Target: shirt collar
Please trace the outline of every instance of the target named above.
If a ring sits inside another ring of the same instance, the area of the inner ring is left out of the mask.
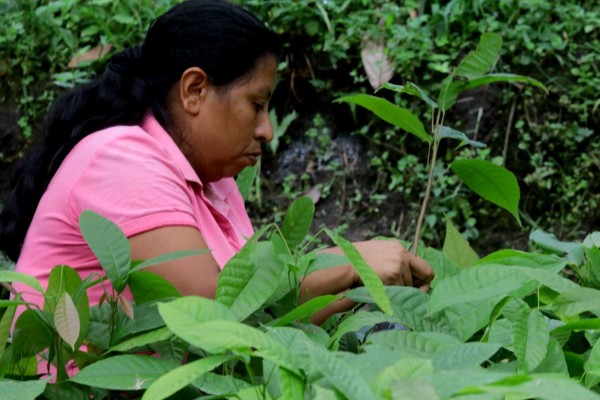
[[[165,150],[176,164],[179,168],[186,180],[192,182],[196,183],[202,187],[203,185],[198,176],[187,159],[173,139],[160,124],[153,115],[152,113],[147,113],[140,125],[143,130],[147,132],[164,147]]]
[[[224,178],[216,182],[211,182],[204,185],[179,147],[170,135],[160,124],[151,112],[148,112],[140,125],[143,130],[147,132],[164,147],[165,150],[180,169],[186,181],[197,183],[201,189],[205,185],[211,202],[216,204],[225,203],[227,198],[236,185],[234,178]]]

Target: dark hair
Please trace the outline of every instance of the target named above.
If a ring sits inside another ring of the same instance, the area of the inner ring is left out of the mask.
[[[280,46],[278,37],[253,15],[242,8],[222,0],[189,0],[175,6],[152,23],[142,45],[133,47],[113,56],[105,72],[94,80],[62,95],[51,107],[46,122],[46,134],[43,141],[17,168],[13,181],[13,188],[0,214],[0,247],[11,259],[16,260],[38,204],[50,181],[64,159],[77,143],[91,133],[114,125],[138,125],[149,109],[162,126],[173,136],[175,130],[164,103],[168,92],[188,67],[198,66],[206,72],[211,83],[218,87],[225,87],[248,74],[266,54],[278,55]]]

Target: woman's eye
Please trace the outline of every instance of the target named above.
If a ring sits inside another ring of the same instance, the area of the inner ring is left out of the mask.
[[[266,105],[266,103],[260,103],[256,102],[258,103],[254,103],[255,108],[257,112],[263,111],[265,109]]]

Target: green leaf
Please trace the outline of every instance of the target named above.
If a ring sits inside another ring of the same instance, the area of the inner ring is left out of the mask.
[[[79,220],[81,233],[98,260],[112,284],[115,290],[120,294],[125,288],[126,284],[131,262],[130,248],[128,240],[122,231],[116,224],[96,213],[86,210],[81,213]]]
[[[16,282],[23,283],[29,286],[39,292],[43,294],[44,290],[38,280],[33,277],[29,275],[13,271],[0,270],[0,282],[10,282],[8,283]]]
[[[311,273],[319,270],[331,268],[339,266],[348,265],[352,262],[345,256],[328,253],[319,253],[309,264],[305,275],[309,275]]]
[[[255,180],[258,173],[258,163],[253,166],[246,167],[237,175],[236,179],[236,183],[243,199],[246,200],[248,197],[251,188]]]
[[[457,98],[461,91],[461,87],[460,84],[453,82],[454,75],[450,75],[442,82],[442,86],[437,101],[438,105],[442,112],[445,112],[452,107],[455,103]]]
[[[203,392],[214,395],[230,395],[238,392],[251,386],[249,383],[229,375],[219,375],[209,372],[201,376],[191,383],[191,384]]]
[[[552,335],[557,335],[564,332],[576,331],[587,330],[600,330],[600,318],[593,318],[589,319],[585,319],[565,324],[554,329],[549,333]]]
[[[547,351],[546,356],[540,363],[531,373],[559,373],[567,377],[569,376],[568,368],[562,348],[559,342],[555,339],[550,339]]]
[[[385,121],[402,129],[414,135],[425,142],[430,143],[432,138],[426,132],[422,122],[413,114],[408,110],[397,106],[382,98],[363,94],[340,97],[334,102],[345,102],[358,105],[367,109]]]
[[[54,343],[55,336],[53,331],[54,327],[48,324],[45,317],[41,315],[44,312],[37,310],[26,310],[18,317],[14,327],[12,348],[14,354],[19,354],[20,357],[34,356]]]
[[[335,331],[331,336],[327,346],[336,351],[339,347],[339,340],[346,334],[350,332],[355,332],[364,327],[369,327],[382,322],[401,322],[394,318],[380,312],[370,312],[360,311],[345,319],[341,322]]]
[[[248,243],[226,264],[219,277],[216,295],[217,301],[229,307],[232,312],[237,315],[238,320],[244,320],[263,305],[277,289],[281,279],[287,271],[278,261],[275,255],[273,246],[271,242],[260,242],[258,243]]]
[[[230,321],[215,321],[200,323],[188,317],[187,321],[173,320],[162,308],[161,313],[168,327],[178,336],[193,345],[201,348],[211,353],[222,353],[230,350],[263,358],[271,361],[294,372],[299,373],[298,366],[289,349],[259,330],[250,326]],[[165,305],[160,303],[159,307]]]
[[[135,265],[135,267],[131,268],[129,272],[131,273],[136,272],[149,267],[164,263],[165,262],[188,257],[200,255],[210,252],[210,249],[203,249],[199,250],[186,250],[173,252],[161,255],[141,262]]]
[[[500,35],[493,33],[483,33],[477,48],[474,52],[470,52],[461,62],[455,71],[455,75],[464,77],[470,80],[475,79],[480,77],[493,67],[499,58],[502,45],[502,39]]]
[[[543,361],[547,354],[549,339],[549,332],[548,323],[542,314],[536,310],[525,310],[525,312],[521,313],[513,323],[512,334],[514,352],[519,364],[519,372],[529,373],[537,367]]]
[[[167,359],[162,359],[146,355],[120,355],[104,359],[96,362],[88,366],[71,378],[71,381],[80,384],[99,388],[115,390],[139,390],[146,389],[159,378],[170,371],[178,367],[178,364],[171,360]]]
[[[567,263],[559,257],[553,255],[530,253],[514,250],[501,250],[490,254],[478,261],[477,266],[488,265],[521,266],[536,269],[541,269],[554,272],[559,272],[565,267]]]
[[[519,398],[536,398],[547,400],[562,400],[566,399],[581,400],[599,400],[600,396],[586,389],[576,382],[568,378],[555,374],[541,374],[537,375],[517,375],[486,385],[481,385],[469,387],[459,391],[463,394],[495,393],[502,395],[509,395],[519,396]]]
[[[70,345],[73,350],[75,350],[75,345],[80,334],[80,319],[76,308],[69,294],[65,292],[60,298],[56,306],[54,316],[54,322],[58,333],[65,342]]]
[[[343,362],[333,353],[314,344],[310,340],[305,340],[306,349],[311,362],[318,371],[322,374],[324,378],[349,400],[368,400],[374,398],[373,393],[360,374]]]
[[[282,233],[290,249],[294,249],[301,244],[308,233],[311,225],[315,208],[312,200],[307,197],[300,197],[291,204],[285,216],[282,227]]]
[[[11,306],[6,309],[4,313],[0,319],[0,360],[1,360],[9,338],[12,324],[17,306]]]
[[[144,400],[163,399],[168,397],[185,387],[200,376],[207,372],[211,371],[218,366],[234,357],[228,355],[217,356],[209,357],[198,360],[177,368],[165,374],[152,383],[141,398]]]
[[[430,296],[417,288],[404,286],[386,286],[386,291],[391,301],[394,314],[399,322],[414,331],[425,332],[440,332],[457,336],[457,332],[445,315],[441,314],[434,318],[427,315],[427,305]],[[348,298],[354,301],[364,303],[375,303],[363,286],[344,293],[344,297]]]
[[[475,88],[492,83],[503,82],[511,82],[525,83],[530,84],[543,90],[548,93],[547,88],[539,81],[535,79],[520,75],[504,73],[496,73],[494,74],[487,74],[477,78],[472,79],[462,85],[461,88],[463,90],[467,90]]]
[[[281,394],[283,399],[305,399],[305,387],[304,380],[293,372],[291,372],[284,368],[279,368],[279,378],[281,389]]]
[[[443,249],[444,257],[451,261],[460,268],[468,267],[474,265],[479,260],[478,256],[468,243],[454,226],[448,217],[446,220],[446,234]]]
[[[117,14],[112,18],[116,21],[121,24],[128,25],[135,25],[138,23],[136,19],[128,15],[124,14]]]
[[[600,291],[592,288],[580,287],[578,286],[561,294],[547,307],[560,315],[568,316],[573,316],[590,311],[596,313],[600,312]]]
[[[488,161],[472,159],[474,160],[458,160],[452,163],[450,167],[465,183],[468,187],[483,198],[503,208],[511,213],[521,226],[521,223],[518,212],[518,208],[520,195],[520,190],[516,178],[511,172]]]
[[[167,340],[173,336],[173,334],[167,327],[163,327],[155,330],[150,331],[134,337],[111,347],[108,352],[125,352],[133,349],[151,344],[162,341]]]
[[[141,304],[161,299],[182,297],[177,290],[172,284],[161,276],[147,271],[138,271],[130,274],[127,282],[136,304]]]
[[[585,376],[585,385],[588,387],[592,387],[597,385],[600,381],[600,341],[596,341],[596,342],[592,348],[588,358],[584,364]]]
[[[405,86],[401,85],[397,85],[389,83],[384,83],[382,87],[383,88],[394,91],[400,93],[405,93],[419,98],[431,107],[434,108],[438,108],[437,103],[430,98],[429,97],[424,90],[417,85],[411,82],[407,82]]]
[[[485,143],[480,142],[469,139],[465,133],[456,130],[445,126],[439,126],[439,138],[442,139],[447,138],[457,140],[461,142],[461,145],[465,145],[468,144],[474,147],[483,148],[487,147]]]
[[[79,347],[88,332],[89,324],[89,300],[85,290],[80,290],[82,281],[77,271],[71,267],[63,265],[54,267],[51,271],[45,296],[44,310],[54,313],[57,305],[64,294],[68,293],[71,301],[75,304],[76,310],[79,320],[79,335],[74,347]]]
[[[581,244],[574,242],[567,242],[559,241],[555,236],[543,231],[539,229],[537,229],[530,233],[529,239],[544,249],[557,253],[560,255],[565,255],[573,262],[580,265],[583,261],[584,255],[584,250]]]
[[[500,297],[504,297],[522,288],[529,278],[517,268],[509,268],[499,265],[488,265],[471,267],[463,270],[458,274],[444,280],[439,283],[431,295],[428,305],[430,316],[444,309],[457,304],[490,301],[494,300]]]
[[[3,398],[13,400],[30,400],[38,398],[38,396],[42,395],[47,384],[47,380],[29,381],[0,380],[0,392]]]
[[[386,368],[378,374],[371,384],[371,388],[375,391],[383,392],[383,389],[388,388],[392,382],[407,378],[426,376],[434,372],[434,368],[431,360],[418,358],[407,358],[401,360],[394,364]]]
[[[497,304],[501,301],[501,297],[497,297],[487,301],[480,301],[456,304],[448,307],[444,310],[445,318],[458,333],[458,337],[465,341],[472,337],[475,333],[489,324],[491,318],[491,314]],[[445,333],[451,333],[447,331]]]
[[[365,261],[353,244],[333,231],[326,229],[326,232],[333,241],[339,247],[352,263],[358,273],[360,278],[379,308],[385,313],[389,315],[393,315],[390,299],[388,297],[383,284],[381,280],[372,269]]]
[[[441,400],[434,386],[426,379],[402,379],[392,383],[391,393],[393,399],[416,400],[425,399],[432,400]]]
[[[158,304],[158,310],[167,325],[171,324],[175,326],[183,325],[190,320],[196,323],[202,323],[217,320],[237,321],[235,315],[224,305],[212,299],[195,296],[187,296],[167,303],[162,303]]]
[[[276,327],[288,325],[295,321],[308,318],[318,311],[319,311],[342,297],[338,295],[323,295],[311,299],[302,304],[283,316],[275,320],[269,322],[267,325]]]

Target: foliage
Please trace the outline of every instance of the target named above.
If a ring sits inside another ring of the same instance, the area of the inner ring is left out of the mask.
[[[197,297],[158,297],[140,304],[132,278],[143,267],[181,255],[173,254],[141,263],[128,261],[129,245],[113,223],[87,210],[80,220],[87,242],[97,255],[113,288],[106,293],[107,302],[89,307],[85,289],[106,279],[95,275],[83,280],[69,267],[56,266],[45,292],[33,277],[8,271],[0,276],[3,282],[24,282],[45,295],[43,311],[30,303],[17,319],[11,341],[7,334],[14,314],[5,314],[0,324],[0,385],[2,392],[25,398],[89,397],[100,399],[126,392],[128,398],[161,399],[205,396],[298,399],[310,398],[381,399],[421,396],[433,399],[492,399],[508,397],[572,400],[600,398],[592,389],[599,389],[596,331],[600,325],[596,317],[600,283],[584,288],[558,274],[570,264],[582,273],[586,267],[598,272],[600,232],[591,234],[581,243],[565,243],[540,232],[534,235],[535,240],[561,255],[500,251],[458,267],[444,254],[460,254],[468,243],[456,237],[445,244],[443,253],[422,246],[420,252],[436,270],[434,289],[428,294],[412,287],[384,287],[370,282],[370,269],[346,240],[330,232],[347,257],[317,253],[309,246],[315,239],[308,234],[314,211],[311,200],[300,197],[290,208],[281,226],[269,225],[258,231],[225,267],[218,284],[216,300]],[[298,283],[306,273],[351,261],[367,286],[351,290],[343,296],[371,306],[371,312],[365,306],[334,316],[321,327],[310,324],[308,317],[340,296],[321,296],[298,305]],[[35,380],[40,353],[58,370],[52,380]],[[135,296],[128,306],[115,304],[123,281]],[[80,371],[69,377],[64,366],[74,361]],[[12,312],[19,302],[16,298],[0,304]],[[153,280],[157,293],[164,293],[165,280]],[[379,303],[387,313],[376,311]],[[62,305],[72,298],[71,306]]]

